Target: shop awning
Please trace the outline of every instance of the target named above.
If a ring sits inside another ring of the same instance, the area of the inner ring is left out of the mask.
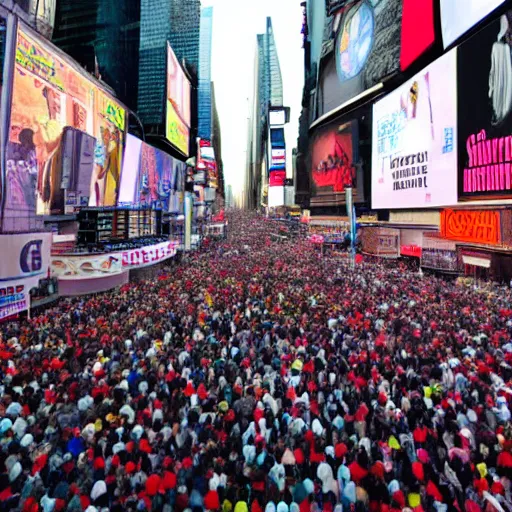
[[[471,265],[486,268],[490,268],[491,264],[491,260],[488,258],[464,255],[462,256],[463,262],[463,263],[467,265]]]

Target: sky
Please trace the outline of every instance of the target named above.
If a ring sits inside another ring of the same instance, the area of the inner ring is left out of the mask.
[[[285,133],[287,148],[287,174],[291,176],[291,150],[296,146],[298,134],[298,119],[300,115],[304,75],[304,56],[302,46],[302,15],[301,0],[202,0],[202,7],[213,6],[212,80],[215,84],[215,96],[221,124],[222,154],[226,184],[232,184],[234,195],[239,195],[242,191],[246,166],[247,134],[248,121],[254,78],[254,63],[256,47],[256,35],[265,31],[266,17],[271,16],[282,73],[284,90],[284,105],[291,108],[291,117]]]

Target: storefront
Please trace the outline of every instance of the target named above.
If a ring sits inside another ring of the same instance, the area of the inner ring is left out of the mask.
[[[430,233],[424,233],[423,239],[421,259],[421,267],[427,269],[449,274],[458,274],[459,272],[457,249],[455,242],[440,238],[438,234]]]

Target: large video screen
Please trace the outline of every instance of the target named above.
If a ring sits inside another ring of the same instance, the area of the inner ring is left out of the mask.
[[[176,193],[182,191],[180,187],[181,181],[180,174],[183,170],[185,164],[156,148],[145,143],[133,136],[128,134],[122,173],[118,206],[148,207],[154,209],[161,209],[167,212],[172,211],[176,198]]]
[[[451,51],[433,63],[400,87],[375,104],[373,110],[372,170],[372,208],[394,209],[431,207],[455,204],[457,200],[457,128],[456,124],[457,114],[456,51]]]
[[[116,204],[124,141],[125,111],[117,102],[55,54],[51,46],[29,35],[20,27],[17,34],[16,57],[13,80],[10,128],[6,153],[6,180],[3,225],[3,231],[24,231],[28,229],[35,215],[52,215],[65,213],[65,206],[112,206]]]
[[[311,206],[333,206],[345,204],[346,200],[345,188],[353,187],[353,196],[357,202],[363,199],[364,194],[362,169],[358,165],[359,161],[358,150],[359,145],[357,121],[353,120],[345,123],[333,122],[316,131],[310,142],[312,189]]]
[[[347,3],[342,11],[341,18],[334,42],[334,53],[331,58],[325,59],[319,73],[319,116],[327,113],[379,83],[387,76],[399,71],[400,65],[402,0],[370,0],[366,1]]]
[[[458,119],[459,141],[459,200],[512,197],[512,60],[508,35],[512,18],[512,9],[491,23],[457,48],[458,56]]]
[[[167,88],[166,137],[176,148],[186,155],[189,153],[189,135],[191,119],[191,85],[170,45],[168,44],[167,53]]]
[[[506,0],[440,0],[441,14],[441,19],[443,43],[445,48],[449,46],[453,43],[466,32],[476,25],[493,11],[505,3]]]

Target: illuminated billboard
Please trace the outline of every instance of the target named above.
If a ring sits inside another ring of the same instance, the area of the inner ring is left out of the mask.
[[[188,156],[189,150],[189,132],[191,120],[191,85],[169,43],[167,49],[167,81],[166,122],[166,137],[176,148],[184,154]]]
[[[180,182],[179,175],[185,164],[158,149],[143,142],[132,135],[128,135],[120,187],[119,206],[126,206],[147,207],[153,209],[160,209],[167,212],[173,210]]]
[[[286,149],[271,149],[271,163],[270,170],[279,169],[284,169],[286,166]]]
[[[448,47],[497,8],[505,3],[505,0],[440,0],[442,33],[444,48]]]
[[[6,153],[6,194],[3,206],[3,230],[20,231],[27,230],[34,215],[48,215],[63,214],[68,199],[77,206],[87,203],[91,206],[112,206],[116,204],[124,142],[125,120],[125,110],[120,104],[85,76],[75,70],[71,62],[60,58],[49,44],[27,33],[20,24],[17,35],[16,54],[13,76],[10,128]]]
[[[512,60],[508,35],[512,18],[512,10],[510,10],[457,47],[458,111],[458,162],[459,166],[458,183],[459,200],[496,199],[512,197],[512,93]]]
[[[440,58],[401,86],[376,103],[373,108],[372,177],[372,207],[391,209],[452,205],[457,202],[457,181],[456,177],[457,161],[457,98],[456,75],[456,52],[452,51]]]
[[[269,113],[269,122],[270,126],[276,126],[274,125],[280,126],[285,124],[286,120],[285,110],[283,109],[279,109],[281,110],[270,110]]]
[[[363,176],[362,167],[357,165],[359,161],[359,149],[358,126],[356,119],[343,123],[336,121],[329,123],[316,131],[310,142],[312,191],[311,206],[335,206],[347,203],[345,189],[352,186],[354,200],[359,202],[364,199]]]

